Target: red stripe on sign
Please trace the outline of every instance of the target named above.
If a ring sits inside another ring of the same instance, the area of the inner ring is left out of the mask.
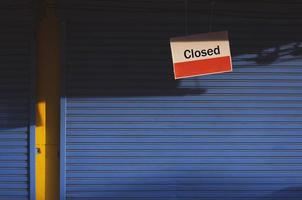
[[[201,75],[212,74],[232,71],[231,59],[229,55],[224,57],[220,57],[216,58],[208,59],[193,61],[186,62],[174,63],[174,71],[175,79],[181,78],[190,77]]]

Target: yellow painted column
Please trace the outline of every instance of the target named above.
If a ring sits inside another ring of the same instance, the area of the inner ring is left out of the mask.
[[[36,146],[38,149],[38,153],[36,157],[36,196],[37,200],[55,200],[59,199],[59,118],[59,113],[60,106],[59,102],[60,96],[59,88],[60,64],[60,44],[59,21],[55,9],[55,0],[45,0],[43,11],[38,22],[37,39],[37,101]]]

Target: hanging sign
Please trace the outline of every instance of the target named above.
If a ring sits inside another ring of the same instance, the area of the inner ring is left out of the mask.
[[[175,79],[185,78],[204,75],[214,74],[232,71],[232,65],[230,49],[227,30],[220,32],[213,32],[180,37],[171,38],[170,41],[174,70],[174,75]]]

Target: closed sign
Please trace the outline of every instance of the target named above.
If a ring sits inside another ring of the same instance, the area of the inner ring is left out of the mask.
[[[221,32],[215,32],[179,37],[171,38],[170,41],[174,70],[174,75],[175,79],[185,78],[190,77],[227,72],[232,72],[232,66],[230,48],[228,38],[228,31],[223,31]]]

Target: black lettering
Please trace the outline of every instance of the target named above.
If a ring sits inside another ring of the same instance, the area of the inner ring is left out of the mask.
[[[221,54],[220,53],[220,48],[218,44],[217,48],[214,48],[214,53],[217,55]]]
[[[201,56],[201,52],[199,51],[195,51],[195,55],[196,57],[200,57]]]
[[[213,49],[209,49],[208,48],[207,53],[209,56],[213,55]]]
[[[185,58],[187,59],[191,58],[191,55],[189,54],[190,55],[186,54],[191,52],[189,51],[191,50],[185,50],[184,53]]]
[[[209,49],[196,50],[192,49],[190,50],[186,50],[184,51],[184,55],[186,59],[190,59],[197,58],[203,56],[201,57],[209,56],[218,55],[222,52],[220,52],[220,47],[218,44],[217,47],[212,49],[211,48]]]

